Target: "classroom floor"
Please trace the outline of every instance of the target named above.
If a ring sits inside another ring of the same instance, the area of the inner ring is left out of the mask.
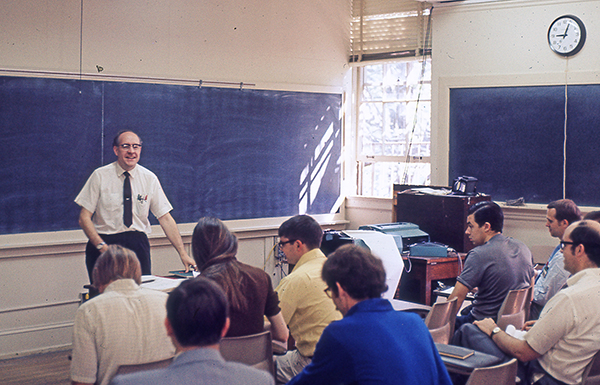
[[[0,384],[5,385],[70,385],[70,379],[69,375],[70,367],[70,359],[71,349],[41,354],[35,354],[22,357],[0,360]]]

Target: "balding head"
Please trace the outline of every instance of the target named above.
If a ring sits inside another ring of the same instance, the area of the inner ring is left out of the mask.
[[[563,243],[564,247],[563,252],[565,256],[565,269],[572,273],[575,273],[587,267],[596,267],[600,266],[600,223],[590,220],[581,220],[573,223],[566,229],[563,238]],[[584,254],[588,261],[570,257]]]

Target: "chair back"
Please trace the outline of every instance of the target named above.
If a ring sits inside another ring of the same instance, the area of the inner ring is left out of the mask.
[[[135,372],[144,371],[162,368],[169,366],[174,358],[169,358],[163,360],[140,364],[120,365],[116,373],[116,375],[126,374]]]
[[[583,374],[582,381],[582,385],[600,385],[600,351],[594,355],[591,361],[587,366]]]
[[[425,319],[425,323],[431,334],[435,343],[448,344],[452,337],[453,328],[456,315],[456,297],[450,301],[437,302],[435,303]]]
[[[467,385],[488,385],[492,383],[495,385],[515,385],[516,383],[517,368],[518,364],[516,359],[514,358],[509,361],[495,366],[479,368],[474,369],[470,375],[466,384]]]
[[[272,342],[271,334],[268,330],[263,332],[247,336],[231,337],[222,338],[220,344],[220,350],[221,354],[226,361],[233,361],[242,363],[268,372],[273,375],[274,373]]]
[[[497,324],[502,330],[506,330],[507,326],[512,324],[518,330],[522,328],[528,316],[533,290],[532,285],[531,287],[515,290],[510,290],[502,304],[497,317]]]

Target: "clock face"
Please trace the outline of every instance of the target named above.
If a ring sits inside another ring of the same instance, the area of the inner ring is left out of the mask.
[[[558,17],[551,25],[548,31],[548,41],[552,50],[558,54],[564,56],[570,56],[575,54],[581,50],[585,42],[586,36],[586,31],[583,22],[577,17],[570,15]]]

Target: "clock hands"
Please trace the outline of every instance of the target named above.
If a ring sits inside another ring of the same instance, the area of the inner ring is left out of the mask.
[[[567,24],[567,26],[565,30],[564,34],[560,35],[557,35],[555,36],[564,38],[567,36],[567,32],[569,28],[570,24]]]

